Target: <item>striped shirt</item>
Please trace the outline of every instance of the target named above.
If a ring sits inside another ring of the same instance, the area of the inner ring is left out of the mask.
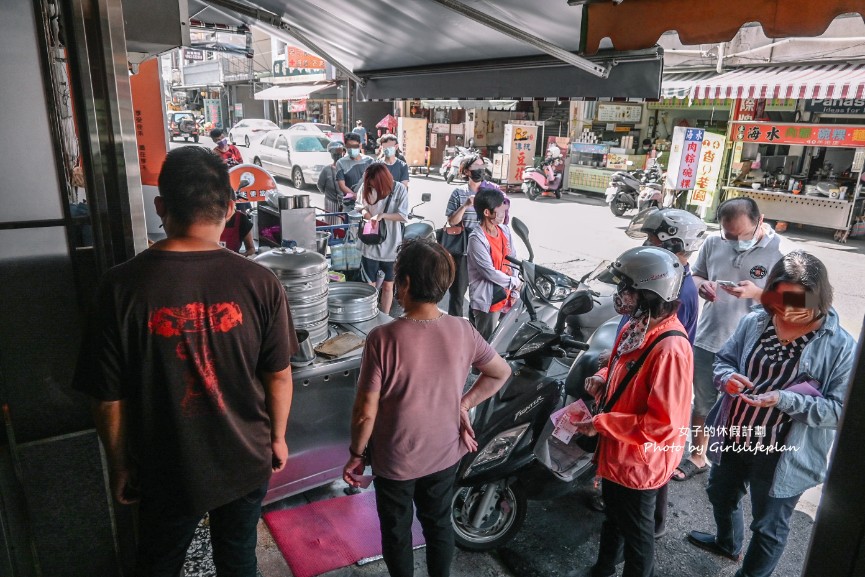
[[[799,360],[804,346],[815,336],[816,331],[809,332],[786,344],[782,344],[778,337],[773,323],[769,323],[747,360],[744,369],[744,374],[754,385],[754,389],[749,393],[756,395],[785,388],[791,384],[797,376]],[[780,448],[783,444],[790,425],[790,416],[774,407],[755,407],[747,404],[741,398],[735,398],[731,407],[726,440],[734,445],[752,447],[771,447]]]

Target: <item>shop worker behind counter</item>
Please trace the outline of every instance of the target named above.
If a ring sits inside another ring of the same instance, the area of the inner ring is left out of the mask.
[[[204,147],[182,147],[168,153],[159,178],[159,194],[154,203],[168,236],[131,260],[108,271],[100,283],[96,308],[80,357],[74,385],[93,398],[96,427],[106,451],[113,497],[122,505],[140,501],[136,577],[176,577],[182,568],[187,547],[202,516],[209,511],[215,565],[219,575],[256,577],[256,528],[270,475],[284,467],[288,456],[285,434],[292,395],[290,357],[298,347],[284,290],[271,271],[217,244],[227,217],[235,211],[226,165]]]

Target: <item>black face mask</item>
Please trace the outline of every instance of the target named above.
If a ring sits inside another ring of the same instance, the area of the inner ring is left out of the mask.
[[[479,182],[483,181],[484,177],[484,169],[471,169],[470,172],[470,179],[474,182]]]
[[[331,156],[335,162],[342,158],[343,154],[340,152],[333,152],[332,151]]]

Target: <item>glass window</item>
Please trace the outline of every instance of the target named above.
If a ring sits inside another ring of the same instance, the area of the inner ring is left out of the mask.
[[[287,150],[288,148],[288,144],[286,139],[284,135],[279,135],[276,141],[276,143],[275,148],[279,150]]]
[[[327,138],[314,136],[300,136],[292,139],[294,150],[298,152],[326,152],[329,141]]]
[[[271,147],[273,147],[277,135],[274,133],[270,133],[265,136],[265,137],[262,142],[262,146]]]

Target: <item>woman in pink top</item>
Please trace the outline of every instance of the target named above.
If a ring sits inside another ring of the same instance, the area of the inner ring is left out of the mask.
[[[367,337],[351,424],[352,440],[343,478],[350,485],[359,486],[356,476],[363,473],[366,457],[370,457],[375,480],[377,508],[381,526],[383,555],[391,577],[413,576],[411,525],[414,505],[425,536],[428,572],[431,577],[448,577],[454,548],[450,509],[457,465],[464,454],[477,448],[467,411],[498,391],[512,371],[506,362],[493,350],[465,318],[447,315],[436,306],[454,279],[454,259],[438,244],[423,239],[404,242],[395,262],[396,295],[405,312],[402,317],[372,330]],[[462,393],[471,366],[481,370],[481,376],[467,393]]]

